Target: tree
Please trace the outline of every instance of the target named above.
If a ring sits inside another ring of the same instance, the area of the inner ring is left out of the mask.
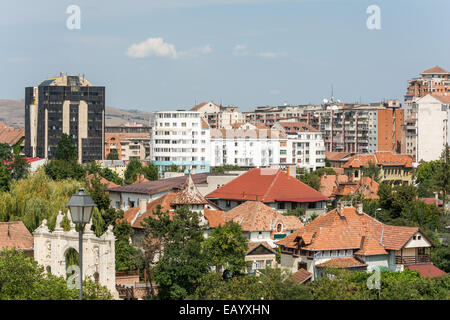
[[[30,165],[23,156],[19,155],[20,154],[15,154],[14,159],[10,166],[11,166],[11,175],[12,179],[17,180],[25,178],[28,173],[28,172]]]
[[[182,172],[179,170],[181,170],[177,165],[173,164],[169,167],[168,171],[171,172]]]
[[[68,135],[64,133],[63,133],[58,143],[55,153],[55,159],[59,160],[72,161],[76,161],[78,157],[77,154],[77,148],[72,138]]]
[[[138,250],[131,244],[129,240],[134,231],[130,224],[126,221],[121,221],[115,225],[113,231],[116,238],[115,246],[116,262],[116,271],[136,270],[140,265],[138,258]]]
[[[143,168],[143,172],[145,176],[145,178],[151,181],[159,180],[158,179],[158,170],[155,164],[149,163],[148,166],[144,166]]]
[[[10,170],[8,170],[0,161],[0,192],[4,192],[9,190],[9,186],[11,179],[11,175]]]
[[[107,156],[107,160],[119,160],[119,155],[116,149],[112,149],[108,155]]]
[[[432,256],[431,254],[433,264],[437,267],[444,271],[448,273],[450,272],[450,247],[446,246],[439,246],[441,247],[434,248],[432,251]]]
[[[392,197],[391,208],[391,214],[390,214],[392,218],[396,218],[400,217],[402,210],[411,203],[416,200],[417,196],[417,188],[411,185],[402,185],[394,187],[396,188],[392,191],[396,191],[391,194]]]
[[[76,161],[72,161],[60,160],[53,159],[47,163],[44,167],[45,172],[50,178],[54,180],[59,181],[67,179],[83,180],[85,177],[85,171],[82,166],[77,163]]]
[[[99,210],[105,210],[109,208],[111,200],[110,201],[109,195],[106,190],[106,184],[102,184],[99,177],[94,175],[95,176],[89,180],[91,181],[87,181],[87,193],[91,196],[93,200],[96,204]]]
[[[200,226],[200,213],[190,211],[187,206],[179,207],[173,213],[162,212],[159,205],[153,215],[144,219],[145,236],[159,242],[159,246],[162,254],[151,272],[155,281],[159,286],[158,298],[163,299],[182,299],[195,291],[195,285],[200,277],[208,272],[209,260],[202,249],[203,233],[203,227]],[[155,261],[146,261],[145,265],[152,265]]]
[[[434,185],[435,189],[442,193],[443,197],[444,205],[447,200],[447,196],[450,191],[450,148],[448,144],[446,144],[444,149],[441,154],[439,161],[439,165],[437,167],[434,175],[432,180]]]
[[[426,162],[422,160],[417,168],[414,172],[415,181],[418,185],[418,197],[434,197],[433,192],[434,188],[433,183],[433,179],[436,171],[439,164],[438,161],[430,161]]]
[[[300,207],[296,207],[298,208],[292,209],[287,210],[284,214],[286,216],[294,216],[298,218],[302,217],[304,216],[306,211],[305,208]]]
[[[219,272],[224,268],[233,271],[243,271],[247,265],[245,259],[245,255],[248,249],[247,241],[242,232],[240,225],[234,222],[229,221],[223,226],[219,226],[213,229],[213,230],[207,239],[203,242],[203,246],[205,253],[208,257],[211,265],[216,267],[216,271]]]
[[[368,166],[367,168],[363,168],[362,171],[363,176],[369,177],[374,179],[376,182],[380,182],[381,178],[380,176],[381,172],[381,168],[371,161],[369,161]]]
[[[140,161],[138,159],[132,158],[134,159],[131,159],[127,166],[126,170],[124,174],[125,182],[127,184],[131,184],[135,182],[138,174],[142,173],[143,171],[142,165]]]
[[[377,194],[379,197],[379,203],[381,208],[388,210],[392,207],[393,198],[392,193],[392,188],[389,184],[385,183],[381,183],[378,189]]]
[[[327,167],[331,167],[331,163],[326,157],[325,159],[325,166]]]
[[[12,149],[10,145],[6,143],[0,143],[0,160],[3,160],[0,162],[6,161],[8,162],[12,160],[13,156],[13,154]]]
[[[0,253],[0,300],[78,300],[78,289],[69,289],[65,278],[46,273],[41,265],[40,267],[35,260],[30,257],[26,257],[22,251],[16,251],[15,249],[9,250],[3,249]],[[109,300],[113,297],[106,287],[100,285],[90,280],[85,280],[83,284],[83,297],[87,300]]]

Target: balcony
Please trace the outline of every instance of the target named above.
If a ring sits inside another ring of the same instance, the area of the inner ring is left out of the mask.
[[[409,265],[422,264],[431,263],[431,255],[427,254],[423,255],[411,256],[406,256],[400,257],[402,256],[396,256],[395,259],[396,264],[401,265],[399,264],[405,265]]]

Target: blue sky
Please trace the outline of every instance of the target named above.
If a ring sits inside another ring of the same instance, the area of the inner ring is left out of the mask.
[[[16,0],[0,2],[0,37],[3,41],[0,53],[0,99],[22,99],[24,94],[24,87],[36,85],[45,78],[64,72],[72,74],[83,74],[95,85],[104,85],[106,89],[106,103],[111,106],[149,111],[191,107],[197,102],[212,100],[227,105],[238,105],[242,111],[261,105],[319,103],[330,96],[332,83],[336,97],[344,101],[372,102],[392,98],[403,99],[407,79],[418,76],[420,72],[435,65],[450,69],[450,0],[285,0],[146,0],[113,1],[109,0]],[[66,27],[67,7],[72,4],[81,7],[81,30],[70,30]],[[381,8],[381,30],[368,30],[366,8],[373,3]]]

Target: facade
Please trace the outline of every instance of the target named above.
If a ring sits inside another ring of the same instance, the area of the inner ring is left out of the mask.
[[[358,154],[353,156],[343,165],[344,173],[354,181],[359,181],[363,176],[363,168],[368,168],[371,162],[372,163],[380,168],[380,182],[385,182],[394,185],[409,185],[412,183],[413,175],[413,159],[408,155],[397,155],[390,152],[378,152],[374,154]]]
[[[362,204],[358,203],[355,208],[350,203],[339,202],[337,208],[322,216],[316,218],[312,222],[277,242],[281,249],[281,267],[295,273],[302,268],[313,275],[313,280],[321,276],[324,268],[329,266],[345,268],[354,271],[372,271],[380,268],[384,268],[394,271],[400,271],[411,266],[422,265],[429,269],[436,268],[431,262],[431,248],[435,246],[432,242],[419,228],[385,225],[363,212]]]
[[[295,121],[301,121],[302,110],[301,106],[294,106],[285,105],[281,106],[267,106],[257,107],[257,109],[253,111],[247,112],[242,112],[245,116],[245,121],[251,123],[255,125],[262,124],[270,128],[277,122],[292,119]]]
[[[413,157],[416,162],[419,162],[418,155],[418,106],[417,101],[428,94],[436,96],[444,97],[448,95],[450,91],[450,72],[438,66],[436,66],[422,72],[420,78],[414,78],[408,81],[407,86],[407,91],[404,97],[404,110],[405,108],[403,129],[405,138],[405,152]]]
[[[201,173],[210,171],[210,162],[209,158],[210,150],[210,130],[208,124],[203,120],[200,112],[192,111],[165,111],[155,113],[151,138],[151,157],[152,163],[158,167],[160,173],[167,170],[171,165],[175,165],[182,169],[185,173]]]
[[[289,153],[287,158],[287,162],[306,169],[311,172],[319,168],[325,167],[325,147],[322,133],[308,124],[294,121],[287,121],[285,122],[279,122],[273,125],[271,129],[279,130],[285,134],[288,139],[288,149]]]
[[[105,158],[112,150],[116,150],[118,154],[119,160],[129,160],[133,159],[144,160],[148,160],[150,157],[150,133],[105,133]]]
[[[83,77],[60,74],[60,77],[48,78],[35,87],[26,87],[25,92],[25,156],[50,159],[54,157],[57,145],[63,133],[68,134],[73,139],[78,151],[78,159],[79,163],[104,159],[105,92],[105,87],[94,86]]]
[[[417,148],[416,153],[417,157],[417,161],[423,160],[425,161],[438,160],[447,143],[450,145],[450,126],[449,122],[450,118],[450,96],[441,96],[429,94],[417,100],[416,105],[417,103]]]
[[[210,160],[211,166],[236,165],[243,167],[261,167],[288,163],[288,141],[285,135],[281,131],[266,129],[253,128],[251,129],[211,129],[211,137]]]
[[[325,103],[321,110],[313,109],[305,109],[301,117],[301,121],[306,123],[319,130],[323,133],[326,152],[342,152],[365,153],[381,151],[390,151],[396,153],[402,153],[403,130],[401,128],[403,116],[403,110],[400,109],[401,105],[397,100],[387,100],[379,103],[361,104],[337,103]]]
[[[226,128],[236,123],[243,122],[245,121],[245,116],[239,112],[237,107],[227,106],[218,105],[213,102],[204,102],[197,105],[190,110],[192,111],[196,111],[201,113],[203,117],[210,127],[212,129],[219,129]]]
[[[229,211],[246,201],[259,201],[276,210],[281,213],[298,208],[305,208],[305,217],[307,218],[314,214],[320,215],[326,212],[326,203],[330,200],[317,191],[293,177],[278,169],[266,168],[253,168],[223,186],[206,195],[206,198],[214,203],[223,211]]]

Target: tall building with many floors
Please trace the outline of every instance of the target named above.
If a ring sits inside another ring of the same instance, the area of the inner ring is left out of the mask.
[[[209,172],[210,168],[210,162],[209,158],[210,152],[210,128],[203,118],[201,112],[189,111],[163,111],[155,113],[152,129],[151,140],[151,157],[152,163],[156,165],[160,172],[167,171],[171,165],[176,165],[180,169],[187,173],[194,173]]]
[[[55,156],[57,145],[63,133],[67,134],[72,137],[78,152],[78,163],[104,159],[105,98],[105,86],[94,86],[84,77],[61,74],[57,77],[49,78],[41,82],[38,86],[25,88],[25,154],[30,157],[37,157],[51,159]]]

